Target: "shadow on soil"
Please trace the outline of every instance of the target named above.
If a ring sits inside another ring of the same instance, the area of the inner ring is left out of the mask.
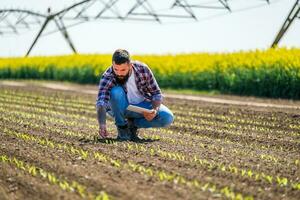
[[[81,142],[81,145],[88,144],[94,144],[99,143],[108,144],[112,144],[116,142],[125,142],[142,143],[151,143],[157,141],[159,141],[159,139],[143,139],[132,141],[124,141],[114,138],[99,138],[95,136],[96,137],[90,138],[92,139],[82,138],[78,140]]]

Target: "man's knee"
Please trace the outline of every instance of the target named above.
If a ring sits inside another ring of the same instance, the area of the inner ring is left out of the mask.
[[[115,86],[111,89],[110,94],[110,98],[113,99],[119,99],[117,100],[124,98],[125,93],[123,88],[120,86]]]
[[[160,112],[161,116],[161,127],[167,127],[171,125],[174,120],[174,115],[170,112],[164,112],[164,110],[161,114]]]

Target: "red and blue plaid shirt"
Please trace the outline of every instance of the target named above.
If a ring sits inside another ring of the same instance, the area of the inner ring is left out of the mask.
[[[137,85],[137,88],[143,96],[144,96],[145,100],[152,101],[162,101],[163,97],[161,91],[153,74],[149,67],[145,64],[141,62],[137,61],[132,61],[133,66],[133,70],[135,74],[135,81]],[[99,86],[99,90],[97,99],[96,103],[96,107],[104,106],[106,109],[110,109],[109,98],[110,100],[110,92],[112,88],[116,85],[117,85],[115,75],[114,75],[112,66],[110,66],[103,74],[100,81]],[[121,86],[123,87],[125,92],[127,93],[126,84],[125,84]]]

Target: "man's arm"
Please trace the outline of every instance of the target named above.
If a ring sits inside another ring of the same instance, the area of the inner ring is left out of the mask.
[[[162,102],[160,101],[152,101],[152,108],[157,111],[158,111],[160,106]]]
[[[106,124],[106,112],[108,105],[109,92],[107,88],[103,88],[100,86],[98,97],[96,104],[97,119],[99,124],[99,127],[104,127]]]
[[[155,78],[150,68],[146,65],[146,70],[145,68],[146,74],[146,76],[145,76],[148,83],[148,89],[151,95],[152,95],[152,99],[151,104],[152,102],[153,113],[147,114],[148,113],[144,113],[144,117],[149,121],[151,121],[157,114],[163,99],[161,91]]]
[[[106,138],[109,134],[106,127],[106,108],[104,106],[100,106],[98,107],[97,108],[97,117],[99,125],[99,136],[103,138]]]
[[[149,121],[153,120],[153,118],[157,115],[159,108],[161,104],[161,101],[152,101],[152,108],[153,108],[151,113],[144,112],[143,114],[145,118]]]
[[[105,126],[106,124],[106,108],[104,106],[101,106],[97,107],[97,119],[100,127],[102,126],[100,125]]]
[[[99,124],[105,124],[105,118],[102,117],[104,116],[103,114],[107,109],[109,106],[110,90],[112,86],[113,82],[111,73],[112,71],[111,67],[110,69],[109,67],[103,74],[100,80],[99,84],[98,97],[97,95],[96,105],[97,115],[98,119],[102,118],[100,119],[102,120],[98,120]],[[101,112],[102,114],[100,114]]]
[[[101,137],[107,137],[108,134],[106,128],[106,111],[108,107],[109,96],[110,94],[110,90],[112,86],[112,82],[111,78],[109,74],[110,74],[109,70],[107,70],[103,75],[101,78],[99,85],[99,89],[98,96],[96,103],[97,118],[99,125],[99,133]]]
[[[161,91],[157,82],[150,68],[147,66],[148,75],[147,78],[149,90],[152,96],[152,108],[157,111],[158,111],[159,108],[163,100],[163,97]]]

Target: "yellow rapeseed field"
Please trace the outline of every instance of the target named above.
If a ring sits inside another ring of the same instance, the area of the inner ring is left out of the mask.
[[[181,88],[198,89],[205,90],[212,89],[219,90],[223,92],[264,96],[296,98],[300,98],[300,49],[294,48],[290,49],[284,48],[275,48],[277,49],[260,50],[230,53],[204,53],[165,55],[132,55],[133,60],[139,60],[147,64],[155,74],[158,81],[162,87]],[[43,57],[13,58],[0,58],[0,78],[32,78],[41,79],[64,80],[85,83],[97,83],[103,72],[111,63],[111,55],[101,55],[91,54],[87,55],[79,54],[77,55]]]

